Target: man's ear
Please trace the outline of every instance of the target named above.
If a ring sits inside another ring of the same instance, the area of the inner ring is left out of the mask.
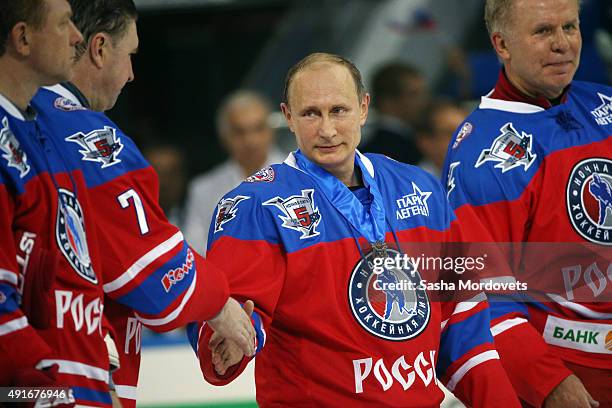
[[[499,58],[503,61],[510,59],[510,53],[508,49],[506,40],[503,35],[499,32],[494,32],[491,36],[491,43]]]
[[[19,22],[10,30],[7,42],[7,45],[11,44],[13,49],[14,48],[18,55],[25,56],[29,56],[31,53],[31,43],[32,39],[31,35],[32,31],[32,27],[24,22]]]
[[[360,106],[360,124],[362,127],[365,125],[367,118],[369,110],[369,106],[371,97],[370,97],[369,93],[365,93],[365,94],[361,101]]]
[[[101,69],[103,66],[111,45],[110,42],[110,37],[105,33],[99,32],[94,35],[90,38],[88,46],[88,50],[89,56],[92,62],[97,68]]]
[[[280,106],[281,110],[286,120],[288,126],[290,130],[294,133],[293,123],[293,119],[291,111],[288,105],[288,104],[284,103],[284,102],[280,104]]]

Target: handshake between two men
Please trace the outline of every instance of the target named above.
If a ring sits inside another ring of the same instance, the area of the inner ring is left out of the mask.
[[[243,307],[234,299],[230,297],[219,314],[207,322],[214,332],[209,342],[209,347],[212,352],[212,360],[216,372],[220,375],[224,375],[228,368],[236,364],[242,360],[244,356],[250,357],[255,354],[255,331],[251,322],[251,317],[254,307],[254,303],[250,300],[246,301]]]
[[[254,305],[253,301],[249,300],[245,302],[243,307],[235,300],[230,297],[220,313],[214,318],[207,322],[214,332],[210,339],[208,346],[212,353],[212,362],[218,375],[224,375],[228,368],[240,362],[245,356],[250,357],[255,354],[255,331],[250,319],[254,309]]]

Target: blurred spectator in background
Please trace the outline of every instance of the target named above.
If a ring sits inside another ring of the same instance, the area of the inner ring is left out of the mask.
[[[371,137],[359,147],[362,152],[380,153],[404,163],[415,164],[421,160],[422,154],[418,151],[415,141],[415,128],[429,99],[429,91],[427,83],[422,73],[412,66],[401,62],[390,62],[379,68],[375,73],[372,80],[373,103],[378,114],[378,118]]]
[[[450,100],[438,99],[428,104],[416,129],[416,144],[418,148],[423,154],[423,158],[417,165],[431,174],[440,179],[441,172],[449,143],[455,131],[467,116],[468,112]]]
[[[186,160],[184,152],[178,147],[170,144],[155,144],[146,148],[143,153],[146,158],[158,174],[159,184],[159,204],[164,211],[169,221],[174,225],[182,229],[184,220],[184,203],[187,183]]]
[[[607,1],[602,1],[600,5],[601,27],[595,32],[595,40],[598,51],[607,66],[609,84],[612,83],[612,3]]]
[[[269,164],[280,163],[286,158],[274,146],[275,136],[268,119],[271,111],[270,103],[260,94],[249,90],[240,90],[229,95],[222,103],[217,114],[217,127],[221,143],[230,156],[228,160],[210,171],[194,179],[189,185],[185,221],[185,232],[188,240],[202,255],[206,251],[208,232],[214,210],[220,198],[253,173]]]

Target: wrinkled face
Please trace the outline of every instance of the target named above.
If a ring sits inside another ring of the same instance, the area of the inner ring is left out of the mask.
[[[298,146],[305,156],[312,161],[336,176],[353,168],[354,164],[355,150],[361,140],[361,128],[366,122],[370,97],[366,94],[361,101],[357,94],[355,83],[348,69],[341,65],[325,62],[317,62],[297,73],[290,84],[288,105],[282,104],[282,109],[290,129],[296,136]]]
[[[98,110],[105,111],[111,109],[115,104],[123,88],[126,84],[134,79],[134,75],[132,67],[132,57],[138,50],[139,41],[137,33],[136,22],[132,19],[128,25],[125,33],[116,41],[111,43],[108,49],[109,55],[104,67],[105,71],[101,93],[102,97],[100,101],[101,105]]]
[[[576,0],[515,0],[511,20],[507,25],[507,32],[501,35],[506,47],[496,47],[499,55],[503,60],[508,77],[514,85],[530,96],[543,96],[550,99],[558,97],[571,81],[578,67],[579,63],[582,41],[579,29],[579,8]]]
[[[222,142],[232,158],[240,164],[243,168],[248,170],[257,169],[264,165],[273,142],[274,134],[268,123],[269,110],[260,103],[255,101],[248,101],[229,107],[225,119],[225,123],[222,129],[220,129]]]
[[[75,46],[84,39],[71,20],[72,12],[69,3],[65,0],[45,0],[46,13],[42,26],[38,29],[31,31],[31,52],[30,56],[33,68],[39,73],[41,85],[50,85],[70,79],[72,75],[75,55]]]

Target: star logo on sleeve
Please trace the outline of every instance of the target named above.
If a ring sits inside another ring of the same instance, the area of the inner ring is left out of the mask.
[[[591,113],[595,119],[596,123],[601,126],[610,125],[612,124],[612,97],[597,93],[601,101],[601,105],[591,111]]]

